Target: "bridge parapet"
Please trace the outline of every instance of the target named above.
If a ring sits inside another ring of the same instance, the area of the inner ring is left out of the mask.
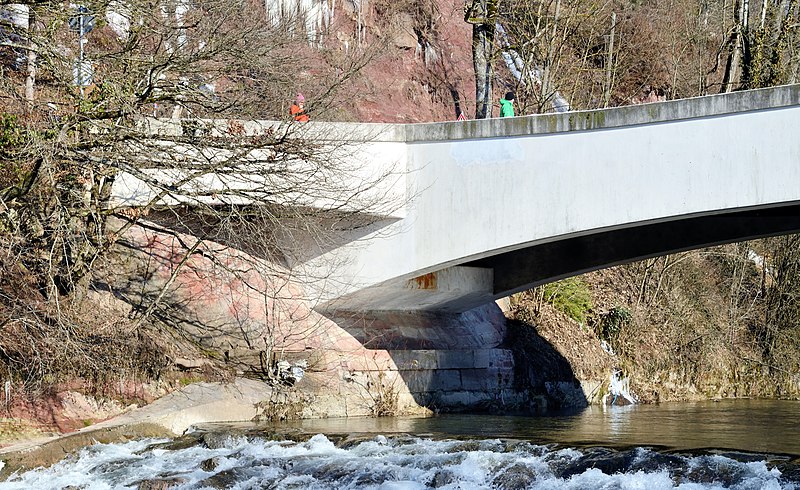
[[[754,111],[772,110],[800,105],[800,85],[785,86],[676,100],[603,109],[480,120],[471,120],[448,123],[409,124],[405,130],[405,138],[408,143],[420,142],[449,141],[482,138],[510,137],[620,128],[648,124],[653,124],[692,119],[717,117]]]
[[[270,120],[212,119],[194,118],[178,119],[143,117],[138,124],[138,129],[147,135],[170,137],[204,137],[233,139],[237,138],[270,135],[306,140],[310,142],[328,141],[362,143],[389,142],[406,142],[408,125],[398,124],[331,122],[314,121],[303,123]]]

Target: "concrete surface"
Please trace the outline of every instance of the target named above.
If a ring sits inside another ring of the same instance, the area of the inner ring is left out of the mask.
[[[409,193],[414,195],[405,218],[357,241],[309,260],[310,268],[333,262],[344,264],[321,290],[329,299],[321,307],[361,310],[392,309],[425,309],[461,311],[539,284],[611,265],[682,250],[800,230],[800,140],[794,135],[800,119],[800,85],[597,111],[496,120],[407,126]],[[452,269],[470,269],[472,274],[453,275]],[[441,275],[449,276],[446,288],[438,286]],[[431,287],[418,288],[420,281]]]
[[[800,119],[800,85],[601,110],[477,121],[403,125],[312,123],[297,128],[297,134],[328,143],[349,142],[354,162],[363,166],[364,175],[375,175],[390,167],[405,177],[375,189],[395,205],[374,215],[392,219],[373,221],[369,227],[340,233],[338,249],[311,251],[291,265],[296,273],[313,279],[318,310],[424,310],[463,311],[535,285],[603,267],[682,250],[800,230],[800,141],[794,133]],[[276,123],[242,122],[246,134]],[[231,123],[218,121],[208,131],[224,133]],[[310,205],[329,206],[328,195]],[[114,188],[120,200],[131,188]],[[355,173],[350,187],[358,188],[359,173]]]

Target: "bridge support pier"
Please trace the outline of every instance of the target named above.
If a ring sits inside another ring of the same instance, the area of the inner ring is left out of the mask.
[[[462,312],[493,301],[494,274],[492,268],[480,267],[454,266],[431,272],[408,279],[398,279],[342,297],[323,306],[322,310],[334,310],[343,303],[348,310],[369,311],[417,311],[434,310],[444,312]]]

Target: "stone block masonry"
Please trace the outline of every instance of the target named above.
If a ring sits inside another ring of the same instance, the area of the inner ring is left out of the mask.
[[[435,399],[440,407],[450,406],[444,400],[458,400],[457,406],[470,406],[478,400],[484,402],[493,399],[502,391],[512,389],[514,378],[514,362],[512,353],[509,349],[494,348],[490,349],[446,350],[394,350],[389,353],[395,362],[400,376],[411,394],[421,401]]]

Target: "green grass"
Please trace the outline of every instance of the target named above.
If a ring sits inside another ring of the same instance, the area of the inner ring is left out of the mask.
[[[550,303],[558,310],[564,313],[576,321],[582,324],[586,323],[588,312],[593,308],[590,289],[587,284],[577,277],[572,277],[559,281],[544,285],[544,297],[546,301]]]

